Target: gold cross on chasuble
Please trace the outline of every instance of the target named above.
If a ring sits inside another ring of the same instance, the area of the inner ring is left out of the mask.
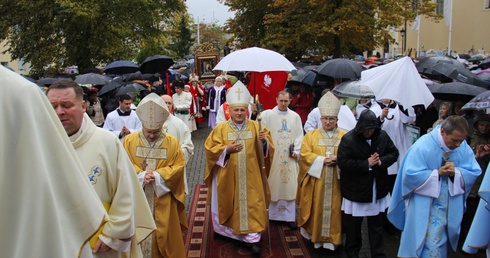
[[[227,140],[231,142],[232,141],[242,144],[243,148],[240,152],[236,153],[237,174],[238,194],[239,226],[240,231],[245,232],[249,230],[248,217],[248,208],[247,167],[247,145],[245,140],[254,139],[253,134],[251,130],[239,130],[233,122],[229,119],[228,123],[233,132],[227,132]],[[244,129],[248,127],[248,121],[246,121],[241,128]],[[255,144],[252,144],[253,147]]]
[[[331,222],[332,210],[333,186],[334,180],[334,166],[325,166],[323,174],[323,178],[324,182],[323,187],[323,202],[322,219],[323,221],[321,231],[321,236],[326,238],[330,237]],[[320,130],[321,134],[324,137],[319,139],[317,145],[322,147],[325,146],[325,156],[328,157],[335,154],[335,148],[340,144],[340,140],[338,136],[338,130],[335,130],[331,138],[324,130]],[[337,173],[338,178],[340,178],[339,170],[337,166],[335,166]]]
[[[136,149],[136,156],[144,159],[142,163],[146,165],[146,170],[140,173],[145,173],[145,171],[149,171],[153,171],[156,169],[157,165],[159,159],[167,159],[167,148],[156,148],[156,146],[161,146],[166,136],[165,133],[162,132],[160,136],[154,144],[150,144],[146,139],[141,131],[139,136],[142,141],[144,146],[138,146]],[[152,183],[144,186],[144,191],[152,214],[154,215],[154,205],[155,191]],[[141,244],[142,253],[144,258],[151,258],[152,256],[153,234],[151,236],[145,239]]]

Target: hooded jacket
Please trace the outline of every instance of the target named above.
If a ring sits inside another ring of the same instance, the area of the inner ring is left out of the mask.
[[[373,185],[375,179],[376,181],[376,199],[384,198],[390,191],[387,169],[390,166],[397,160],[399,154],[397,149],[392,141],[386,132],[380,129],[380,122],[372,110],[364,110],[361,114],[355,128],[346,134],[342,139],[339,146],[337,159],[341,177],[340,180],[342,197],[354,202],[368,203],[372,201],[373,197]],[[380,155],[381,165],[376,165],[369,168],[368,158],[376,152]],[[371,144],[368,143],[362,132],[368,129],[376,129],[370,138]]]

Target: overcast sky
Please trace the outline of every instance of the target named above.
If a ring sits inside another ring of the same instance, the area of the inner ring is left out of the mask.
[[[200,22],[211,23],[215,20],[219,25],[223,25],[227,19],[233,17],[234,13],[228,11],[228,7],[223,4],[219,3],[218,0],[186,0],[186,4],[188,8],[188,12],[193,18],[197,23],[198,17]]]

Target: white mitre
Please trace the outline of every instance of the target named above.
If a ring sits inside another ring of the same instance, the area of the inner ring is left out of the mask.
[[[251,95],[248,90],[246,86],[240,81],[238,80],[228,91],[226,96],[226,100],[230,107],[248,107],[251,99]]]
[[[330,92],[328,92],[322,96],[318,103],[319,110],[322,117],[329,116],[338,116],[339,111],[341,106],[341,102],[339,100],[335,95]]]
[[[168,108],[166,104],[156,93],[151,93],[142,99],[138,106],[136,110],[138,116],[144,128],[151,130],[161,129],[169,114]]]

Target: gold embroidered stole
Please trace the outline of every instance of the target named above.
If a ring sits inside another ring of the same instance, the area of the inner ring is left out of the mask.
[[[321,237],[330,237],[331,220],[332,204],[333,193],[334,167],[332,166],[325,166],[324,179],[323,203],[322,216],[323,224],[322,222]],[[317,146],[326,146],[326,156],[328,157],[335,154],[335,147],[339,146],[340,140],[337,134],[339,134],[336,128],[331,138],[325,131],[326,130],[320,129],[320,132],[323,138],[319,138]],[[338,169],[337,167],[337,173],[339,177]]]
[[[247,128],[248,124],[248,120],[245,121],[240,131],[233,122],[229,119],[228,124],[232,130],[232,132],[228,132],[227,137],[227,141],[235,141],[245,147],[241,151],[237,153],[237,167],[238,179],[239,217],[239,221],[240,225],[239,227],[241,231],[247,231],[249,227],[248,222],[248,205],[247,182],[247,157],[246,140],[253,139],[253,135],[252,131],[243,129]]]
[[[144,162],[146,162],[146,170],[155,170],[159,159],[167,159],[167,149],[157,147],[161,146],[165,138],[165,134],[163,131],[160,136],[154,144],[155,145],[151,145],[145,137],[142,131],[140,131],[139,136],[142,141],[144,146],[138,146],[136,149],[136,156],[144,159]],[[144,186],[144,190],[151,212],[154,217],[154,211],[155,191],[152,183]],[[147,237],[141,244],[142,251],[143,257],[148,258],[152,258],[152,245],[153,237]]]

